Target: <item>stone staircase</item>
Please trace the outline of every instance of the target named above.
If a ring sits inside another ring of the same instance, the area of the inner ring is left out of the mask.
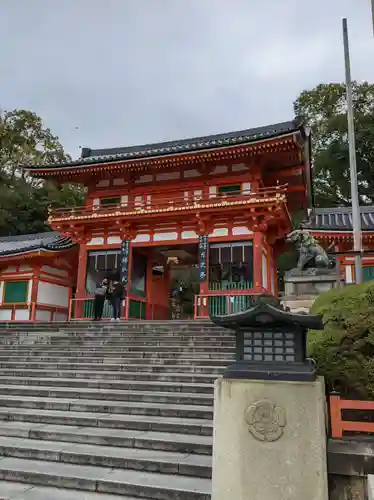
[[[213,414],[213,382],[234,356],[234,340],[230,333],[208,322],[77,323],[0,326],[0,473],[0,500],[135,500],[140,498],[158,500],[209,500],[211,488],[212,420]]]

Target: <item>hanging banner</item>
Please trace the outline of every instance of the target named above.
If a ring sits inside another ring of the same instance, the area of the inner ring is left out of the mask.
[[[130,240],[124,240],[122,243],[121,249],[120,262],[120,280],[124,287],[127,287],[128,283],[129,275],[129,267],[130,245]]]
[[[208,276],[208,236],[200,236],[199,239],[199,280],[200,282],[204,282],[207,280]]]

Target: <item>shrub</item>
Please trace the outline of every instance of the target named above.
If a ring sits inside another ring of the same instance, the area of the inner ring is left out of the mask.
[[[323,331],[310,331],[308,337],[309,354],[317,363],[318,373],[325,376],[328,391],[337,390],[347,397],[358,397],[364,399],[374,399],[374,280],[360,285],[349,285],[341,289],[335,289],[320,295],[311,309],[311,313],[321,315],[325,326]]]

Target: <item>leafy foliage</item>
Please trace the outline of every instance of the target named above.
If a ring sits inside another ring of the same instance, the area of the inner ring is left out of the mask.
[[[346,88],[343,83],[319,84],[312,90],[302,92],[294,104],[295,115],[299,117],[312,127],[312,131],[315,202],[317,206],[326,207],[346,205],[350,203],[350,182],[346,93]],[[374,177],[374,84],[353,82],[353,94],[355,122],[356,153],[360,204],[369,204],[374,203],[374,189],[372,181]]]
[[[374,399],[374,281],[359,285],[349,285],[339,290],[334,289],[319,296],[311,309],[311,313],[322,315],[325,327],[323,331],[310,331],[309,336],[309,355],[316,360],[319,373],[324,376],[329,390],[339,390],[344,396]]]
[[[50,182],[36,180],[27,175],[26,171],[22,169],[20,165],[43,164],[54,164],[69,160],[70,156],[66,154],[58,138],[52,134],[50,130],[44,127],[41,118],[34,113],[24,110],[3,111],[0,115],[0,236],[30,233],[49,230],[46,222],[49,207],[55,208],[70,205],[82,204],[84,193],[83,189],[76,186],[66,185],[60,187]]]

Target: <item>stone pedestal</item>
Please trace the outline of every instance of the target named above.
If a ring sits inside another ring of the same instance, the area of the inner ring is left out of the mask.
[[[295,269],[286,272],[284,277],[285,289],[285,296],[310,296],[312,295],[316,296],[333,288],[339,286],[342,280],[337,270],[313,269],[302,271]]]
[[[312,382],[290,382],[224,379],[220,377],[215,384],[212,500],[328,500],[326,452],[325,395],[323,379],[319,378]]]

